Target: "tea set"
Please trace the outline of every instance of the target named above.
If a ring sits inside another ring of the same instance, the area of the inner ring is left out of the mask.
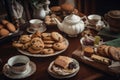
[[[30,61],[30,60],[27,56],[21,55],[18,55],[14,56],[7,60],[9,61],[4,65],[3,70],[3,74],[9,78],[14,79],[18,79],[25,78],[32,75],[34,72],[35,74],[36,68],[36,64],[34,62]]]
[[[103,19],[102,16],[101,16],[97,14],[92,14],[87,16],[79,17],[79,16],[72,13],[72,14],[69,15],[65,17],[63,21],[62,22],[62,23],[56,18],[53,19],[56,21],[58,29],[63,32],[67,34],[70,37],[76,37],[82,32],[83,32],[86,27],[87,26],[89,25],[90,27],[95,26],[94,30],[95,28],[98,31],[105,27],[106,27],[105,22],[101,19]],[[36,70],[36,66],[34,62],[30,61],[30,59],[26,56],[22,55],[19,55],[11,57],[5,65],[4,64],[3,71],[4,75],[5,75],[10,78],[15,79],[19,79],[27,77],[33,74]],[[108,11],[110,12],[106,13],[104,17],[105,17],[105,21],[109,24],[110,31],[117,32],[117,34],[120,30],[119,28],[120,24],[120,10],[114,10],[112,11]],[[42,32],[46,31],[46,26],[44,24],[42,20],[37,19],[33,19],[29,21],[30,25],[31,26],[27,28],[27,30],[29,33],[33,33],[37,31],[38,30],[40,30]],[[83,20],[84,18],[85,20],[85,21]]]

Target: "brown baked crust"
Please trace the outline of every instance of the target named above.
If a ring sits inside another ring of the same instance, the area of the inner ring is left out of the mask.
[[[71,63],[73,60],[71,58],[64,56],[59,56],[59,57],[55,59],[54,64],[63,68],[66,69],[68,68],[70,62]]]
[[[6,25],[8,30],[11,32],[15,32],[16,30],[15,26],[11,23],[7,23]]]
[[[61,7],[59,6],[54,6],[49,9],[54,12],[59,11],[61,11]]]
[[[90,57],[93,53],[94,55],[94,48],[90,47],[91,46],[86,46],[84,49],[84,55]]]
[[[3,25],[5,25],[10,22],[6,20],[3,20],[1,21]]]
[[[10,32],[6,29],[2,28],[0,31],[0,36],[7,36]]]
[[[53,54],[54,53],[54,49],[50,48],[44,48],[42,51],[43,54]]]
[[[62,50],[66,48],[66,45],[64,43],[58,42],[59,43],[54,43],[53,46],[54,49],[57,50]]]
[[[64,40],[62,35],[57,32],[52,32],[51,34],[52,38],[56,41],[61,42]]]
[[[41,52],[41,50],[34,50],[33,48],[29,47],[28,50],[30,53],[37,54]]]
[[[65,3],[61,5],[61,9],[65,11],[73,11],[74,10],[74,6],[68,3]]]

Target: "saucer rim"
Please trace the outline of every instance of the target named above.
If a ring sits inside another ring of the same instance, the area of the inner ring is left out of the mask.
[[[45,26],[43,27],[39,28],[40,33],[41,32],[45,32],[47,29]],[[25,30],[30,33],[35,33],[35,31],[30,31],[29,29],[31,28],[29,27]],[[43,30],[40,29],[42,28]]]
[[[22,79],[30,76],[36,72],[36,64],[34,62],[30,61],[30,71],[29,69],[27,74],[21,74],[18,76],[19,75],[11,72],[10,71],[7,67],[7,63],[3,66],[3,70],[2,71],[5,76],[12,79]],[[7,73],[11,73],[13,75],[15,76],[11,76],[10,74]],[[21,76],[21,77],[20,78],[20,76]]]

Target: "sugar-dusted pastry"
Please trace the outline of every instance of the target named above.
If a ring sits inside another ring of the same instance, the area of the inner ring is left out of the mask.
[[[78,70],[78,66],[77,65],[72,58],[65,56],[58,56],[55,60],[53,65],[52,66],[52,71],[58,75],[62,75],[61,76],[65,75],[69,75],[77,71]]]

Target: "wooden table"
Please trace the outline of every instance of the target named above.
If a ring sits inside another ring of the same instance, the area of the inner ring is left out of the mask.
[[[39,58],[34,57],[30,57],[28,56],[32,62],[33,61],[36,64],[37,68],[36,72],[32,75],[29,77],[22,79],[20,80],[59,80],[57,79],[56,79],[50,76],[47,71],[49,65],[52,61],[56,59],[57,56],[61,55],[65,55],[71,57],[72,57],[72,52],[78,48],[80,47],[80,41],[79,43],[80,37],[72,38],[71,38],[67,36],[63,33],[59,31],[57,27],[49,27],[46,32],[58,31],[59,32],[65,36],[68,40],[69,42],[69,46],[66,51],[58,55],[50,57],[43,58],[39,57]],[[76,76],[73,77],[68,79],[62,79],[65,80],[117,80],[114,77],[103,73],[100,71],[89,66],[84,64],[84,63],[79,62],[80,64],[80,69]],[[0,57],[2,60],[2,67],[6,62],[7,64],[7,61],[10,57],[21,54],[22,53],[20,53],[13,47],[12,46],[10,41],[9,43],[3,44],[5,45],[0,45]],[[11,79],[10,79],[5,76],[4,75],[1,71],[0,73],[0,80],[13,80]],[[2,71],[2,68],[1,69]]]

